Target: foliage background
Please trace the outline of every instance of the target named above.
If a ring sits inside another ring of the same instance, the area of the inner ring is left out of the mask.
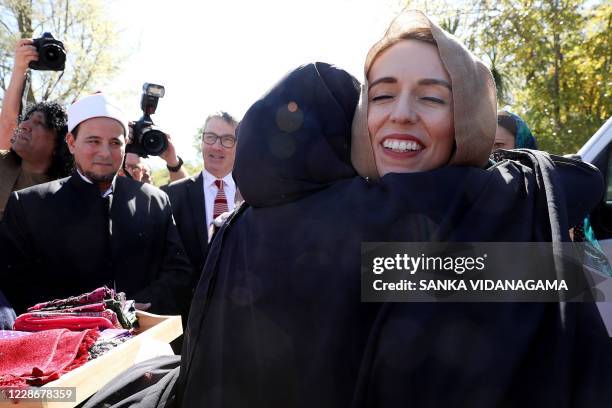
[[[0,102],[8,85],[13,64],[14,44],[18,38],[38,38],[45,32],[49,32],[57,39],[63,42],[67,52],[66,70],[59,81],[60,72],[50,71],[31,71],[32,80],[27,96],[29,102],[45,100],[55,100],[68,104],[80,96],[96,91],[95,87],[108,83],[118,71],[127,55],[118,49],[120,35],[106,8],[106,3],[100,0],[0,0]]]
[[[497,83],[500,108],[506,108],[522,116],[532,129],[541,149],[563,154],[575,152],[612,114],[612,97],[610,76],[612,53],[612,2],[603,0],[398,0],[398,8],[418,8],[424,10],[432,19],[457,36],[491,68]],[[22,37],[38,37],[46,30],[64,42],[68,52],[67,70],[58,82],[58,73],[34,71],[28,97],[30,101],[49,99],[69,103],[81,95],[101,89],[116,78],[129,53],[123,50],[122,32],[115,24],[109,12],[109,4],[100,0],[0,0],[0,102],[9,80],[15,40]],[[199,150],[200,129],[194,130],[193,151]],[[196,173],[202,162],[198,159],[190,164]]]
[[[506,108],[521,116],[531,128],[538,141],[538,148],[554,153],[563,154],[576,152],[612,114],[612,84],[610,76],[612,53],[612,3],[608,1],[550,0],[482,0],[440,1],[407,1],[406,8],[420,8],[446,29],[465,41],[469,48],[491,68],[497,84],[499,108]]]

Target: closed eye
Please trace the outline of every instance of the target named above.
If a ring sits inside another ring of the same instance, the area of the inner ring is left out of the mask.
[[[383,101],[384,100],[390,99],[393,97],[390,95],[380,95],[378,96],[372,97],[371,100],[373,102]]]
[[[423,100],[439,104],[445,104],[446,102],[442,99],[434,97],[423,97],[422,100]]]

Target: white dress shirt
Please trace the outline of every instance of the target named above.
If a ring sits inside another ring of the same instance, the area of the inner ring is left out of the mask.
[[[202,172],[203,174],[203,186],[205,197],[205,203],[206,225],[207,231],[209,231],[209,240],[210,236],[211,226],[213,222],[213,211],[214,203],[218,190],[215,184],[217,178],[204,169]],[[222,178],[229,211],[233,211],[235,204],[236,185],[232,177],[231,172]]]

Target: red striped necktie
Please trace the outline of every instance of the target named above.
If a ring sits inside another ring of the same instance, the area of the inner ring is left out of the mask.
[[[213,220],[223,213],[229,211],[227,200],[224,190],[224,185],[222,180],[215,180],[215,184],[218,190],[215,198],[213,210]]]

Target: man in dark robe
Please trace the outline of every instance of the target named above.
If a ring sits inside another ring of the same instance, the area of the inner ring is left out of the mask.
[[[605,329],[593,303],[367,303],[361,302],[360,252],[361,242],[509,242],[567,240],[567,228],[596,204],[602,193],[601,176],[592,167],[572,162],[556,163],[553,177],[543,177],[550,169],[535,162],[504,161],[490,169],[446,166],[429,172],[387,175],[375,183],[357,176],[350,160],[350,128],[358,94],[355,80],[343,71],[318,62],[296,69],[250,108],[241,123],[234,175],[247,203],[224,226],[214,240],[195,295],[184,342],[177,395],[181,407],[332,407],[463,406],[468,407],[517,406],[606,406],[612,403],[612,355]],[[541,192],[553,178],[556,210],[552,215]]]
[[[76,169],[70,177],[15,192],[10,197],[0,231],[0,272],[2,276],[2,290],[18,313],[39,302],[80,294],[104,285],[126,292],[128,298],[134,299],[152,312],[167,314],[180,313],[190,299],[189,283],[193,271],[186,257],[173,220],[167,195],[158,189],[126,178],[115,177],[124,157],[127,129],[123,115],[102,93],[81,98],[68,109],[68,146],[75,159]]]

